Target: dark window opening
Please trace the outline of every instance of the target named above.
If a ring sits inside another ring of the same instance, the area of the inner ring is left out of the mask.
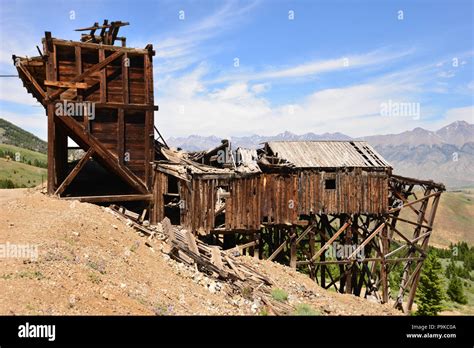
[[[326,179],[325,182],[325,189],[336,189],[336,180],[334,179]]]
[[[168,193],[179,193],[178,184],[178,179],[170,175],[168,175]]]

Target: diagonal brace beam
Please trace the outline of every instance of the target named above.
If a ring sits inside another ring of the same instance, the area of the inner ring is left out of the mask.
[[[92,74],[102,69],[109,64],[123,55],[125,51],[117,51],[102,61],[94,65],[85,71],[81,74],[73,78],[70,82],[80,82]],[[68,88],[61,87],[46,98],[48,102],[54,100]]]
[[[77,175],[94,153],[96,151],[91,147],[90,147],[85,154],[79,161],[77,164],[64,180],[55,192],[55,195],[61,195]]]

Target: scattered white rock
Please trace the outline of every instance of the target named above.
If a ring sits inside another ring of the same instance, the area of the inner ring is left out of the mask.
[[[76,303],[76,299],[75,295],[70,295],[69,298],[69,303],[71,307],[75,305]]]
[[[215,282],[211,282],[213,283],[210,283],[208,288],[209,292],[213,294],[217,292],[216,287],[216,286]]]

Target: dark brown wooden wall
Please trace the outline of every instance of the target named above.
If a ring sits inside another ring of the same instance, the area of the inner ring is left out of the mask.
[[[227,179],[201,179],[197,176],[190,183],[180,180],[180,197],[185,203],[181,212],[181,224],[194,232],[207,233],[214,229],[216,196],[218,187],[224,185],[231,195],[226,199],[225,230],[241,230],[256,231],[260,229],[262,223],[283,224],[297,224],[302,215],[319,214],[384,214],[388,209],[388,175],[384,173],[357,170],[350,172],[328,172],[306,171],[290,174],[259,174],[245,178]],[[163,194],[166,193],[165,174],[157,172],[155,183],[155,203],[158,211],[161,203]],[[325,182],[328,178],[336,181],[336,189],[325,189]]]
[[[124,130],[119,130],[119,109],[96,107],[95,112],[95,119],[89,122],[90,131],[119,161],[128,153],[130,161],[122,163],[136,175],[146,182],[146,170],[153,156],[151,146],[145,146],[150,139],[147,129],[147,112],[151,114],[149,117],[153,118],[153,112],[142,110],[124,109]],[[122,73],[122,59],[115,60],[102,71],[96,72],[83,80],[89,85],[97,85],[87,93],[78,92],[83,101],[99,103],[125,103],[145,105],[153,105],[152,78],[151,64],[146,68],[146,55],[142,53],[127,52],[127,56],[130,60],[130,66],[128,70],[128,88],[124,88],[124,81]],[[90,48],[72,44],[63,45],[58,43],[56,49],[57,81],[70,81],[81,72],[86,70],[111,54],[115,51],[102,48]],[[100,81],[105,79],[105,88],[100,88]],[[146,74],[150,75],[147,82]],[[123,135],[123,141],[119,140]],[[152,121],[148,121],[152,126]]]

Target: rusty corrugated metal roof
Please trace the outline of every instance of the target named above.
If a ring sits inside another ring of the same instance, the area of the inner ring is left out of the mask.
[[[326,168],[349,167],[382,168],[391,168],[391,165],[365,141],[272,141],[266,143],[273,154],[278,157],[286,160],[298,168]]]

